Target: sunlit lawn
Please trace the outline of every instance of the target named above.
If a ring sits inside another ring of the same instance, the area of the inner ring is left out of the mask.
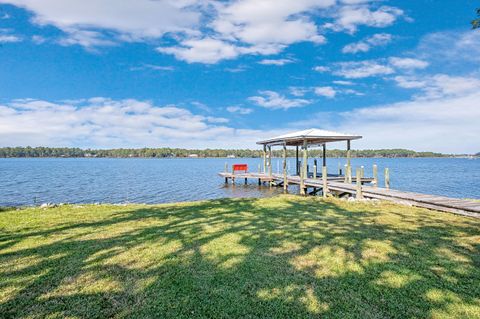
[[[303,318],[307,317],[366,318],[480,318],[480,220],[443,213],[384,203],[351,203],[332,199],[325,202],[313,197],[282,196],[268,199],[230,199],[156,206],[63,206],[59,208],[0,211],[0,318],[171,318],[175,317],[242,318]]]

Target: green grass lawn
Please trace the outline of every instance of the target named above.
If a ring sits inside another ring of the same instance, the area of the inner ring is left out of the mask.
[[[449,214],[385,203],[354,203],[333,199],[325,201],[314,197],[281,196],[267,199],[225,199],[182,204],[111,206],[64,206],[48,209],[0,210],[0,318],[197,318],[309,318],[480,318],[480,220]]]

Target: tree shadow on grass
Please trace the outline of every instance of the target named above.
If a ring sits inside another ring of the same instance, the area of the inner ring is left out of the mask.
[[[0,273],[3,279],[0,285],[0,311],[2,318],[71,316],[80,318],[131,317],[210,317],[282,317],[391,318],[445,316],[480,317],[480,264],[479,221],[418,209],[412,213],[408,208],[396,206],[352,206],[336,201],[319,201],[288,196],[272,200],[265,199],[217,200],[179,205],[168,205],[127,210],[119,208],[117,212],[102,220],[64,223],[57,226],[4,234],[0,239]],[[25,241],[38,239],[38,245],[20,245]],[[12,267],[18,263],[25,263],[24,267]]]

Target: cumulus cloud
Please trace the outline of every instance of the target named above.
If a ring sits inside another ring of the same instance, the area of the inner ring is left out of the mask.
[[[356,132],[364,136],[362,140],[355,142],[355,147],[364,148],[406,148],[421,151],[425,150],[450,153],[477,153],[479,148],[478,139],[480,135],[480,126],[478,122],[480,115],[480,110],[477,106],[480,96],[478,91],[464,95],[408,101],[383,106],[358,109],[342,114],[339,129],[348,131],[355,127]]]
[[[330,68],[326,66],[316,66],[312,69],[315,71],[321,73],[325,72],[329,72],[330,70]]]
[[[392,41],[392,35],[384,33],[379,33],[381,34],[376,34],[370,37],[364,38],[363,40],[353,43],[346,45],[342,50],[343,53],[351,53],[366,52],[370,51],[373,47],[386,45]]]
[[[333,81],[334,84],[346,86],[354,85],[355,83],[351,81],[341,80],[337,80]]]
[[[161,71],[172,71],[176,69],[172,66],[159,65],[149,64],[145,63],[147,64],[143,64],[140,66],[130,68],[131,71],[150,70],[163,72]]]
[[[480,62],[480,32],[465,31],[467,32],[450,31],[446,32],[439,32],[428,34],[422,38],[418,47],[417,50],[419,56],[428,60],[443,63],[462,64],[466,61],[476,62],[476,63]]]
[[[376,5],[361,1],[309,0],[264,0],[260,2],[256,0],[213,1],[209,0],[165,0],[161,1],[141,0],[124,0],[120,6],[116,0],[74,0],[66,2],[62,0],[0,0],[0,3],[8,3],[28,10],[32,15],[32,22],[40,26],[51,25],[63,31],[65,35],[53,41],[62,45],[79,45],[93,51],[100,47],[116,45],[121,42],[144,42],[155,43],[158,52],[172,55],[176,58],[191,63],[200,63],[213,64],[223,60],[234,59],[242,55],[268,55],[277,54],[292,44],[303,42],[309,42],[315,45],[326,43],[325,26],[319,25],[319,16],[323,21],[331,21],[328,28],[339,31],[354,32],[359,25],[382,27],[392,24],[403,12],[398,8],[387,6],[376,7]]]
[[[115,33],[117,39],[141,40],[151,38],[158,38],[169,32],[192,32],[199,22],[201,16],[192,5],[192,1],[182,1],[168,0],[160,1],[138,0],[123,0],[120,6],[117,0],[79,0],[75,1],[53,0],[0,0],[0,3],[6,3],[21,7],[33,13],[33,22],[39,25],[52,25],[64,31],[73,38],[70,44],[79,43],[75,38],[84,35],[86,31],[104,30]],[[103,41],[96,45],[104,45]],[[66,39],[64,43],[69,43]]]
[[[330,86],[325,86],[323,87],[318,87],[314,88],[314,92],[316,95],[323,96],[329,98],[334,98],[336,94],[337,93],[335,89],[334,89]]]
[[[247,115],[252,113],[253,111],[254,110],[250,108],[246,108],[238,106],[230,106],[226,108],[227,111],[231,113],[236,113],[242,115]]]
[[[10,29],[0,29],[0,43],[8,43],[21,42],[22,40],[22,38],[16,35],[12,34],[12,33]]]
[[[175,147],[233,147],[232,141],[237,134],[245,134],[246,138],[252,133],[263,135],[264,133],[251,130],[239,130],[223,125],[229,121],[223,118],[196,115],[185,109],[170,105],[164,106],[158,106],[151,102],[130,99],[124,100],[113,100],[105,98],[94,98],[86,100],[55,102],[29,99],[15,100],[0,106],[0,146],[12,146],[12,141],[16,145],[51,146],[112,147],[170,146]]]
[[[336,18],[333,23],[326,23],[324,27],[338,31],[346,31],[350,33],[355,33],[359,26],[363,25],[373,27],[385,27],[393,24],[397,18],[403,15],[404,13],[401,9],[389,6],[382,6],[376,9],[372,9],[367,5],[363,3],[356,4],[341,6],[335,14]]]
[[[361,149],[390,148],[403,148],[421,151],[431,151],[449,153],[475,153],[479,151],[478,135],[480,137],[480,126],[478,122],[480,115],[480,109],[477,104],[480,99],[480,91],[471,90],[462,95],[451,95],[447,97],[435,98],[416,99],[385,105],[365,107],[339,113],[325,112],[318,113],[303,121],[291,124],[297,127],[319,126],[328,129],[362,135],[363,139],[353,142],[353,147]]]
[[[425,61],[413,58],[409,58],[391,57],[389,60],[390,64],[398,68],[407,70],[418,69],[423,69],[425,68],[430,64],[426,61]]]
[[[334,75],[342,76],[346,78],[355,79],[381,75],[386,75],[394,73],[396,71],[391,67],[373,60],[369,60],[365,61],[360,61],[342,62],[336,63],[337,69],[333,71]]]
[[[264,59],[258,62],[260,64],[267,65],[271,65],[282,66],[286,64],[292,63],[296,62],[292,59],[287,59],[283,58],[285,59]]]
[[[253,102],[258,105],[270,109],[282,109],[286,110],[290,108],[302,107],[307,105],[311,103],[310,100],[294,98],[296,99],[290,99],[276,92],[272,91],[259,91],[260,96],[253,96],[248,98],[249,101]]]
[[[435,74],[437,75],[421,76],[398,76],[394,78],[398,86],[410,89],[420,89],[423,94],[414,96],[418,99],[431,99],[436,98],[461,96],[480,91],[480,79],[474,77],[462,76],[452,76],[444,74]]]

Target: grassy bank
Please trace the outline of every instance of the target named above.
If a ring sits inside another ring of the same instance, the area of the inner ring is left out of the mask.
[[[61,318],[67,316],[72,318],[225,317],[270,317],[403,318],[408,317],[461,318],[480,318],[480,220],[391,204],[353,203],[332,199],[324,202],[319,199],[281,196],[268,199],[230,199],[181,204],[150,206],[65,206],[49,209],[12,210],[0,212],[0,318]]]

